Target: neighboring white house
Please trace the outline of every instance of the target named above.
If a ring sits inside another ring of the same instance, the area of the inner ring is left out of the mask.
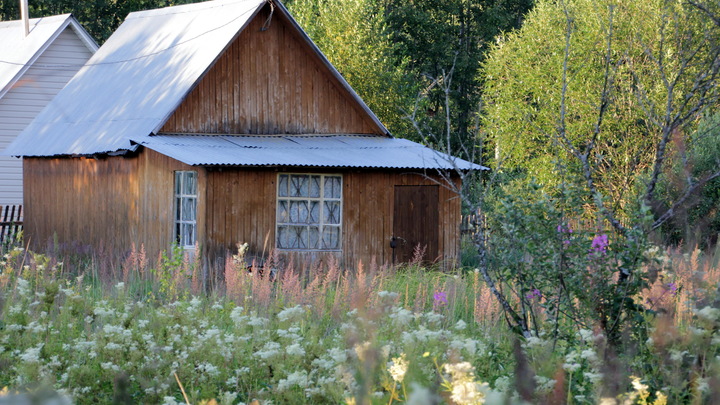
[[[0,21],[0,151],[10,144],[48,103],[67,83],[96,51],[98,47],[92,38],[71,14],[38,18],[29,20],[29,33],[26,37],[22,20],[8,21]],[[22,160],[14,157],[0,156],[0,205],[22,204],[23,197],[22,170]]]

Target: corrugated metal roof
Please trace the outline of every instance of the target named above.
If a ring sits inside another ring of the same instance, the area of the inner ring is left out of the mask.
[[[202,75],[266,2],[266,0],[216,0],[153,10],[131,13],[117,30],[68,84],[17,139],[4,151],[5,155],[28,156],[83,155],[110,152],[130,148],[129,138],[146,136],[157,132]],[[340,81],[380,127],[386,131],[380,122],[331,65],[293,19],[289,19]],[[278,1],[275,12],[290,14]]]
[[[151,134],[165,121],[200,77],[263,4],[266,0],[218,0],[132,13],[67,85],[6,150],[5,154],[28,156],[82,155],[115,151],[130,148],[129,138]]]
[[[133,140],[139,144],[190,165],[199,166],[290,166],[323,167],[374,168],[486,170],[487,168],[434,150],[417,143],[405,139],[358,135],[270,136],[265,135],[249,136],[189,135],[158,135]]]
[[[72,25],[75,30],[85,42],[89,49],[96,50],[97,46],[94,41],[73,17],[69,14],[30,19],[29,23],[30,31],[28,36],[24,36],[24,28],[21,20],[7,21],[0,22],[0,98],[6,93],[49,45],[68,25]]]

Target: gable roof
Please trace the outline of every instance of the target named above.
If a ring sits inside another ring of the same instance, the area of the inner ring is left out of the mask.
[[[274,166],[363,168],[419,169],[450,170],[485,170],[488,168],[446,154],[405,139],[380,137],[369,135],[313,135],[299,136],[293,135],[271,136],[265,135],[227,136],[213,135],[162,135],[133,140],[139,144],[184,163],[195,166],[236,166],[255,167]]]
[[[86,155],[132,149],[130,138],[156,134],[187,95],[249,22],[269,2],[266,0],[217,0],[132,13],[68,84],[11,145],[3,153],[19,156]],[[388,131],[351,88],[292,18],[281,3],[272,0],[275,12],[284,14],[342,85],[385,134],[389,136]]]
[[[24,29],[22,20],[0,21],[0,99],[15,84],[37,59],[68,26],[70,26],[89,49],[94,52],[99,48],[92,38],[70,13],[61,15],[29,19],[29,36],[24,36]]]

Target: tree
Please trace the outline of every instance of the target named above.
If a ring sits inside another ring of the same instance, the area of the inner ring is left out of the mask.
[[[572,314],[573,300],[588,302],[611,344],[618,345],[623,327],[645,310],[632,299],[646,284],[648,275],[641,270],[648,259],[644,251],[646,233],[662,225],[706,183],[720,177],[720,159],[711,160],[701,173],[691,171],[687,150],[706,135],[696,130],[704,115],[717,104],[720,67],[720,26],[709,3],[685,3],[657,0],[646,3],[584,0],[568,1],[541,1],[520,30],[511,34],[494,48],[485,67],[487,76],[485,122],[498,150],[495,163],[498,168],[516,168],[540,179],[560,203],[553,203],[535,223],[544,223],[544,230],[556,223],[558,239],[585,246],[572,255],[560,244],[552,254],[519,256],[522,264],[506,270],[487,266],[482,270],[487,280],[513,283],[507,293],[496,292],[502,303],[505,294],[519,295],[521,305],[525,297],[512,289],[535,284],[546,293],[549,285],[557,286],[557,313]],[[570,237],[568,222],[580,203],[597,216],[595,234],[589,247],[587,238]],[[658,189],[672,157],[686,175],[673,201],[658,205]],[[505,216],[506,221],[497,223],[498,228],[521,223],[513,232],[532,231],[527,218],[538,214],[528,208],[523,216]],[[527,335],[529,322],[522,305],[514,311],[514,324]],[[582,274],[588,269],[591,279],[568,280],[577,274],[565,272],[569,259]],[[543,257],[547,274],[540,276],[533,264]],[[532,245],[526,240],[504,247],[512,251]],[[492,244],[479,239],[478,246],[481,257]],[[587,293],[587,285],[592,285],[592,294]],[[559,299],[565,292],[569,301]]]
[[[719,28],[708,15],[693,5],[659,0],[648,2],[584,1],[561,2],[543,1],[533,11],[522,29],[509,35],[494,48],[484,68],[487,76],[485,122],[488,133],[495,140],[497,165],[501,168],[521,168],[544,184],[555,185],[561,183],[560,166],[575,174],[581,174],[587,186],[601,193],[607,207],[620,220],[630,219],[633,211],[627,210],[641,193],[644,203],[657,208],[656,187],[661,178],[673,135],[689,139],[703,113],[717,101],[718,43]],[[673,214],[670,207],[667,212],[657,212],[656,228]],[[690,190],[706,180],[689,183]],[[688,198],[680,196],[678,203],[682,204]]]
[[[488,46],[500,32],[519,27],[523,17],[533,4],[533,0],[493,1],[450,0],[446,1],[420,0],[408,1],[385,0],[383,5],[387,31],[392,43],[392,65],[402,70],[417,84],[416,93],[421,93],[423,100],[422,106],[424,113],[422,123],[435,132],[445,132],[446,104],[450,106],[453,137],[458,143],[465,141],[476,131],[474,116],[480,103],[482,78],[478,74],[478,67],[484,59]],[[445,98],[445,90],[433,84],[440,78],[452,79],[448,104]],[[410,111],[412,104],[403,106],[404,111]]]

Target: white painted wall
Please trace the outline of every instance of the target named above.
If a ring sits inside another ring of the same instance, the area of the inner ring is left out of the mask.
[[[69,25],[44,51],[14,86],[0,100],[0,150],[4,149],[34,118],[93,54]],[[0,156],[0,205],[17,204],[22,204],[22,162],[19,158]],[[56,65],[67,65],[61,67]]]

